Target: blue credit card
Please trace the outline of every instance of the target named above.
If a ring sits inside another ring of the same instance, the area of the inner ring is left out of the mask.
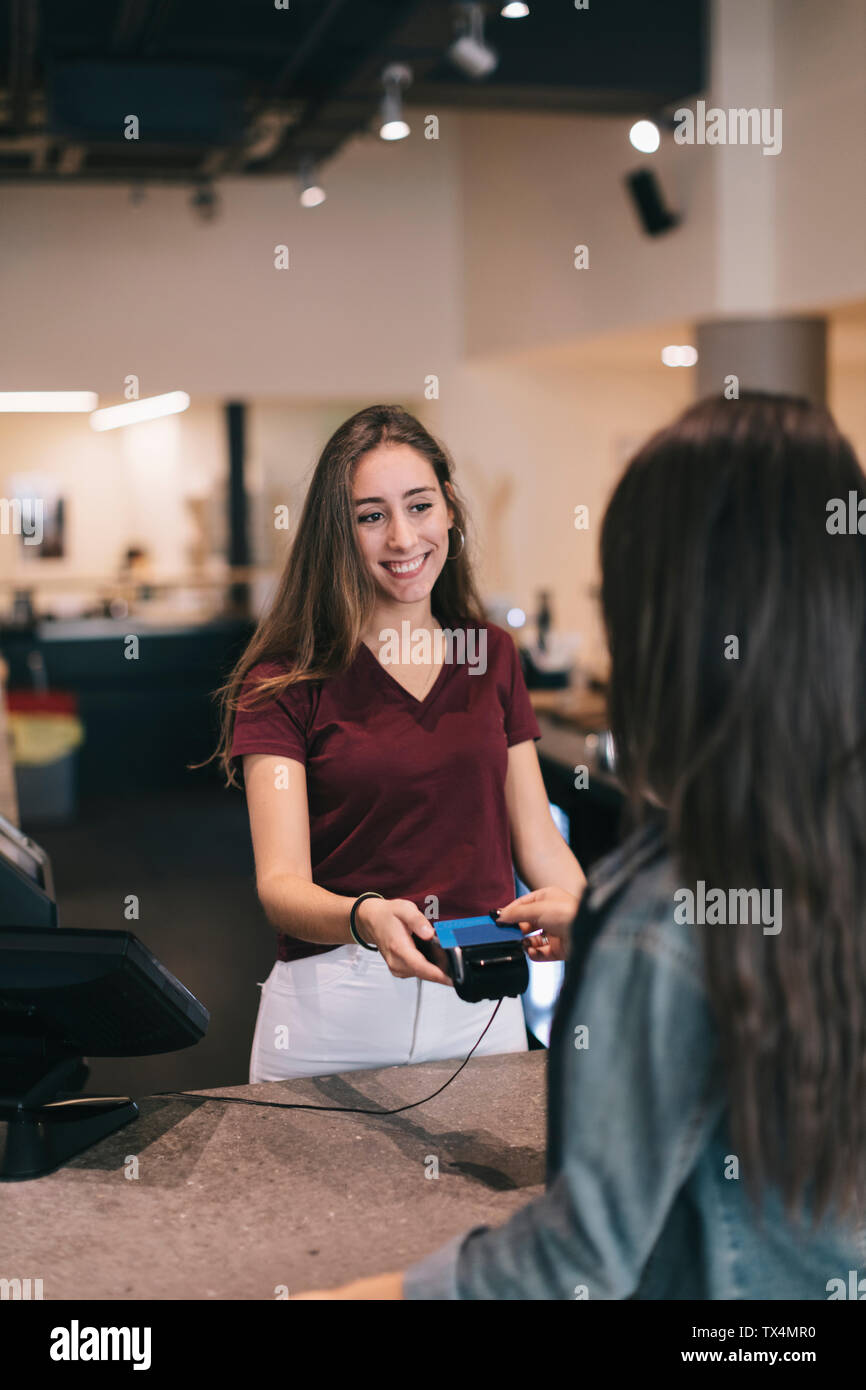
[[[489,915],[448,920],[434,923],[437,939],[442,947],[446,949],[486,944],[503,941],[521,941],[525,938],[519,927],[511,925],[500,925]]]

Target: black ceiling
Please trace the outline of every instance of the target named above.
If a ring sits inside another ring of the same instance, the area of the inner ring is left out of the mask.
[[[706,0],[592,0],[588,9],[577,10],[572,0],[530,0],[531,15],[518,21],[501,18],[499,2],[485,4],[485,37],[499,55],[499,67],[481,81],[463,75],[446,57],[459,7],[444,0],[292,0],[284,10],[270,0],[0,0],[0,179],[163,181],[193,182],[226,173],[264,175],[294,172],[305,156],[324,163],[353,134],[373,130],[381,96],[381,71],[388,62],[408,62],[414,78],[405,98],[409,107],[436,113],[452,108],[652,115],[703,90],[705,73]],[[125,138],[124,119],[132,113],[140,119],[139,139]]]

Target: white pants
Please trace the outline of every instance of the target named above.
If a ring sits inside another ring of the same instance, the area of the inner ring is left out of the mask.
[[[452,987],[413,978],[397,980],[388,969],[380,954],[352,944],[294,962],[276,962],[262,988],[248,1074],[251,1083],[445,1059],[463,1059],[469,1053],[496,1009],[496,1000],[470,1004],[460,999]],[[526,1051],[528,1046],[521,999],[507,997],[474,1056]]]

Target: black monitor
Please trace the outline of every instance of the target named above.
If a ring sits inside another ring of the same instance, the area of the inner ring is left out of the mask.
[[[48,856],[6,821],[0,828],[0,1124],[5,1121],[5,1141],[0,1126],[0,1180],[23,1180],[43,1175],[137,1117],[139,1107],[128,1097],[78,1095],[89,1075],[86,1056],[138,1056],[175,1051],[194,1045],[206,1034],[210,1013],[132,932],[58,927]],[[14,894],[14,921],[4,893]]]
[[[133,933],[119,930],[52,929],[0,927],[0,1085],[2,1081],[2,1056],[9,1037],[38,1036],[55,1048],[83,1056],[143,1056],[179,1050],[197,1043],[206,1032],[209,1012],[161,963]]]

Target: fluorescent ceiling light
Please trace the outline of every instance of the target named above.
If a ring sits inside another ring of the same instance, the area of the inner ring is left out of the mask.
[[[29,412],[33,413],[52,412],[93,412],[98,404],[98,393],[79,391],[61,391],[53,392],[37,391],[35,392],[0,392],[0,412]]]
[[[190,397],[186,392],[176,391],[95,411],[90,418],[91,427],[96,431],[104,431],[185,411],[189,407]]]

